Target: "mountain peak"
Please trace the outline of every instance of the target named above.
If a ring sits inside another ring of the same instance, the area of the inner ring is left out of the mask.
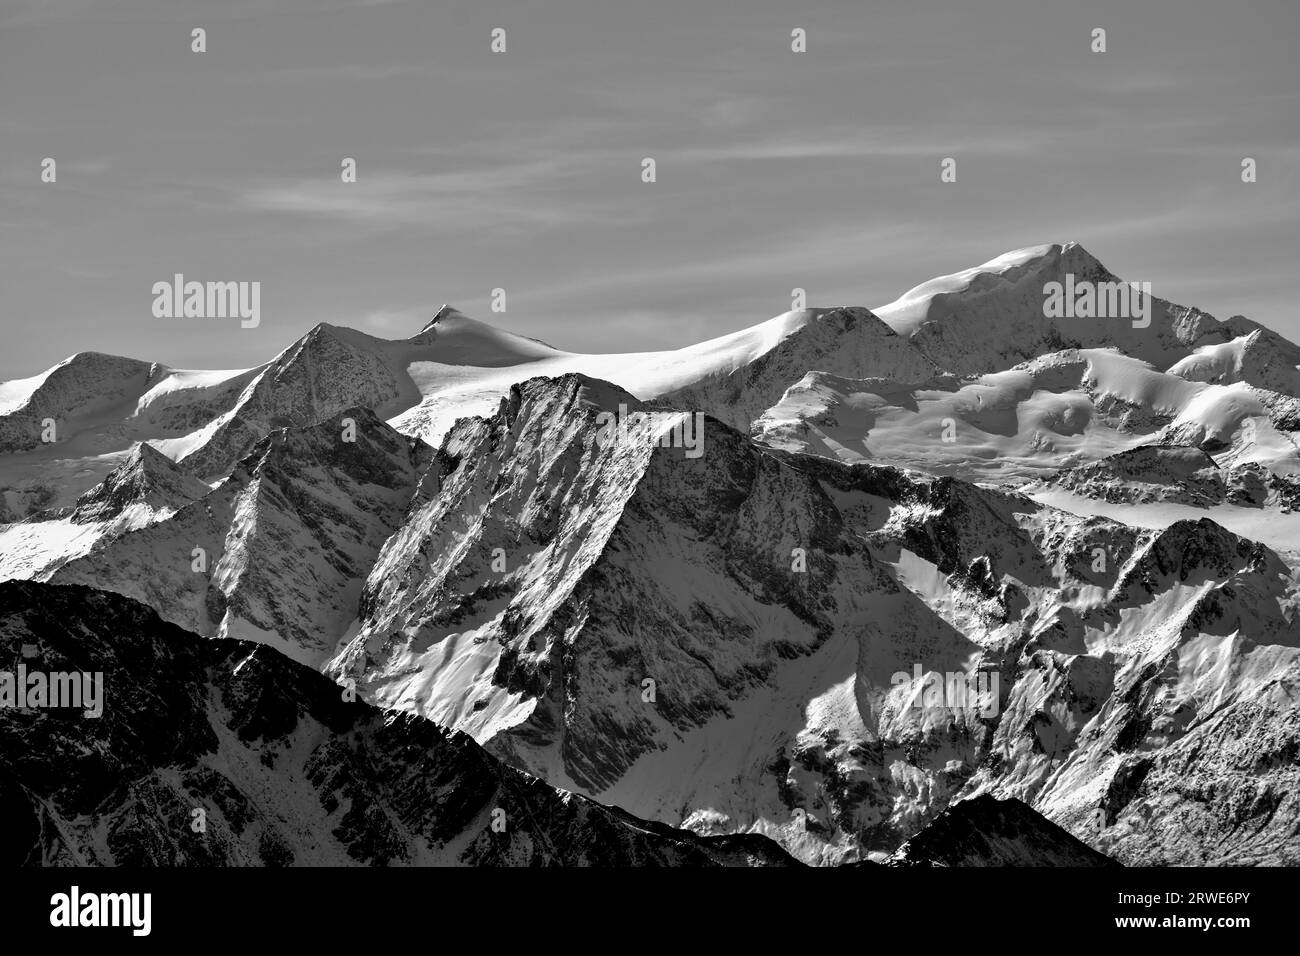
[[[463,315],[459,310],[449,303],[444,303],[438,310],[434,316],[423,326],[418,334],[422,334],[435,326],[441,321],[449,316],[458,315]]]
[[[131,451],[128,461],[132,467],[137,467],[147,471],[153,469],[162,468],[169,471],[175,468],[175,464],[163,454],[147,442],[139,442]]]
[[[82,524],[114,518],[133,505],[143,505],[155,511],[173,511],[206,494],[209,489],[206,484],[193,476],[145,441],[135,446],[121,464],[100,483],[80,497],[71,518],[73,522]]]
[[[315,337],[328,336],[336,336],[346,328],[325,322],[317,322],[300,341],[305,341]]]
[[[452,365],[461,365],[491,368],[516,365],[544,358],[552,358],[565,354],[542,341],[505,330],[467,316],[450,304],[444,304],[435,315],[417,334],[404,341],[409,345],[437,347],[436,361]]]
[[[901,846],[888,861],[891,865],[908,867],[923,866],[1025,866],[1115,867],[1116,861],[1095,850],[1017,799],[997,799],[987,793],[952,804],[925,829]]]
[[[593,419],[601,413],[613,413],[621,416],[630,413],[643,413],[649,411],[645,404],[623,388],[607,381],[576,372],[569,372],[558,376],[537,376],[510,386],[508,393],[501,398],[495,416],[487,420],[512,426],[520,419],[557,424],[571,418],[575,413]]]
[[[611,382],[578,372],[570,372],[557,377],[535,377],[520,384],[521,391],[526,395],[537,395],[554,392],[566,394],[579,406],[600,411],[612,412],[627,409],[640,412],[646,409],[645,404],[619,385]]]

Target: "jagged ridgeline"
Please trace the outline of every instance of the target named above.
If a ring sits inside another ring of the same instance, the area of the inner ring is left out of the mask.
[[[572,353],[477,322],[446,306],[411,339],[392,341],[322,324],[263,367],[201,373],[81,352],[46,374],[0,387],[1,577],[73,586],[90,603],[127,597],[228,655],[298,668],[337,698],[340,685],[411,727],[443,727],[476,754],[597,803],[575,803],[615,827],[622,815],[703,837],[761,837],[802,862],[1029,860],[1029,845],[1068,857],[1082,844],[1126,864],[1285,863],[1297,861],[1297,548],[1296,486],[1300,348],[1241,316],[1225,320],[1145,294],[1140,318],[1046,307],[1051,288],[1120,282],[1076,243],[1029,248],[921,285],[887,306],[801,309],[725,337],[672,352],[595,356]],[[404,829],[392,860],[452,859],[414,847]],[[246,799],[255,783],[230,777]],[[357,859],[346,840],[329,851]]]
[[[38,709],[0,715],[0,803],[6,814],[5,864],[162,866],[263,865],[793,865],[776,844],[759,836],[708,838],[633,818],[505,767],[466,737],[411,714],[384,713],[361,701],[347,701],[331,681],[263,646],[235,640],[203,640],[161,620],[150,609],[118,595],[77,588],[9,581],[1,586],[0,655],[6,660],[22,655],[51,669],[102,673],[107,706],[98,718]]]

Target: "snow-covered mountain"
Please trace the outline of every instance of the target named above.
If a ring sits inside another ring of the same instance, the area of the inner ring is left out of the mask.
[[[1095,302],[1091,315],[1047,317],[1050,284],[1080,288],[1086,283],[1128,285],[1076,242],[1029,247],[1009,252],[974,268],[929,280],[875,311],[881,319],[944,369],[960,375],[976,375],[1009,367],[1064,348],[1113,348],[1157,368],[1166,368],[1206,347],[1223,346],[1256,332],[1267,338],[1262,347],[1273,350],[1283,364],[1300,364],[1300,348],[1238,315],[1223,323],[1204,312],[1150,295],[1146,315],[1136,321],[1131,315],[1105,315]]]
[[[1016,250],[975,268],[925,283],[875,311],[859,308],[810,309],[783,314],[749,329],[674,351],[599,356],[568,352],[485,325],[445,306],[411,339],[389,340],[321,323],[263,367],[240,371],[201,372],[83,352],[40,375],[0,385],[0,487],[11,518],[67,504],[112,470],[137,442],[145,441],[204,480],[217,480],[275,427],[308,424],[363,404],[400,431],[436,445],[459,417],[490,414],[510,386],[528,378],[577,373],[614,382],[637,397],[703,412],[776,445],[841,457],[940,467],[958,474],[1038,472],[1069,455],[1077,463],[1120,451],[1167,427],[1185,443],[1228,442],[1248,422],[1260,431],[1249,439],[1266,465],[1294,459],[1293,433],[1300,427],[1300,347],[1238,315],[1223,323],[1200,311],[1150,297],[1148,326],[1136,329],[1128,318],[1050,318],[1044,315],[1045,287],[1070,280],[1124,284],[1075,242]],[[994,458],[1020,463],[991,470]]]
[[[1061,810],[1084,825],[1125,762],[1113,739],[1084,735],[1128,679],[1151,682],[1135,721],[1161,726],[1179,711],[1170,743],[1219,706],[1249,699],[1295,664],[1295,582],[1278,556],[1205,520],[1154,531],[1071,515],[1018,495],[892,468],[766,451],[716,420],[705,420],[700,455],[660,444],[686,416],[649,409],[610,384],[569,375],[518,385],[491,419],[464,419],[417,476],[400,465],[421,453],[375,419],[368,430],[390,440],[398,489],[412,501],[371,535],[366,581],[360,560],[323,579],[309,555],[326,551],[293,523],[329,508],[284,509],[281,503],[303,497],[275,465],[275,448],[295,449],[285,463],[319,459],[340,444],[338,422],[283,433],[204,500],[60,568],[54,581],[94,582],[144,600],[165,616],[199,633],[246,636],[316,662],[331,639],[345,639],[326,671],[384,707],[412,711],[463,731],[518,767],[644,817],[709,832],[769,833],[807,862],[822,862],[890,851],[964,793],[986,791],[1033,802],[1070,758],[1100,762]],[[997,704],[988,712],[927,699],[926,681],[981,671],[998,676]],[[212,583],[183,563],[145,575],[148,556],[178,550],[206,532],[218,557]],[[349,475],[293,474],[308,488],[337,488]],[[644,416],[601,438],[609,413]],[[346,572],[357,584],[348,601],[330,602]],[[298,537],[247,535],[243,529],[270,525]],[[374,482],[349,492],[359,500],[377,496]],[[309,574],[274,565],[282,554]],[[189,515],[218,523],[200,533]],[[373,448],[356,460],[380,462]]]
[[[353,678],[370,698],[453,725],[546,779],[581,788],[642,816],[661,818],[685,805],[752,825],[762,820],[787,825],[801,796],[798,766],[774,774],[773,764],[791,760],[801,733],[839,733],[847,743],[873,727],[894,673],[910,669],[918,654],[937,669],[962,669],[981,651],[897,583],[850,530],[820,484],[713,419],[704,423],[702,456],[658,443],[683,416],[649,410],[609,384],[570,375],[516,386],[492,420],[464,420],[448,435],[433,467],[439,492],[417,506],[380,556],[362,594],[360,630],[328,669],[338,679]],[[621,407],[646,418],[631,424],[625,438],[601,443],[600,417]],[[845,810],[868,821],[890,826],[888,805],[854,799]],[[924,760],[919,775],[943,770]]]
[[[1123,863],[1280,862],[1294,860],[1296,708],[1290,703],[1300,652],[1298,347],[1240,316],[1226,321],[1153,297],[1149,321],[1048,317],[1044,290],[1057,281],[1119,281],[1077,244],[1028,248],[920,286],[884,308],[808,309],[680,351],[607,356],[574,354],[476,322],[446,306],[411,339],[392,341],[322,324],[267,365],[242,372],[179,372],[102,356],[77,356],[45,375],[0,386],[5,506],[24,519],[0,526],[0,576],[89,586],[134,598],[190,633],[264,644],[353,688],[369,702],[459,730],[517,769],[650,821],[704,835],[765,834],[806,863],[885,860],[922,832],[976,826],[993,860],[1023,804]],[[964,859],[929,844],[917,860]],[[57,423],[58,441],[39,441],[44,418]],[[1205,794],[1225,795],[1234,810],[1218,814]]]
[[[133,447],[127,456],[104,480],[77,499],[71,507],[43,511],[40,520],[10,524],[0,529],[0,576],[4,578],[31,578],[45,574],[64,562],[86,554],[125,533],[169,517],[185,505],[209,493],[209,487],[149,445],[142,442]]]
[[[89,552],[35,575],[43,580],[91,585],[130,596],[153,606],[163,618],[202,635],[256,640],[272,645],[294,659],[312,665],[320,663],[355,618],[361,584],[386,540],[398,529],[431,450],[419,440],[404,438],[364,408],[347,410],[308,427],[278,430],[260,441],[218,487],[163,520],[95,544]]]
[[[1225,385],[1187,380],[1111,349],[1070,349],[1047,354],[1004,370],[961,380],[952,376],[920,382],[878,378],[852,379],[819,371],[807,373],[753,423],[756,438],[771,446],[853,461],[881,460],[987,480],[1024,480],[1151,443],[1204,446],[1221,460],[1236,463],[1257,462],[1283,475],[1296,471],[1296,442],[1300,427],[1300,399],[1240,382]]]

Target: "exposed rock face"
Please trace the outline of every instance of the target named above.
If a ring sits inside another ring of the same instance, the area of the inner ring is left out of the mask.
[[[1136,448],[1060,473],[1049,480],[1049,484],[1077,493],[1106,500],[1129,502],[1173,501],[1204,506],[1223,502],[1228,494],[1225,478],[1212,457],[1199,447],[1150,445]]]
[[[610,384],[571,375],[515,388],[492,419],[464,419],[435,454],[360,410],[310,428],[276,431],[216,490],[165,518],[64,564],[54,579],[98,584],[140,598],[168,619],[204,635],[244,635],[316,665],[344,638],[328,670],[383,706],[420,714],[467,733],[519,768],[649,818],[710,833],[767,833],[808,862],[832,862],[892,851],[961,796],[985,792],[1024,800],[1091,840],[1097,787],[1128,793],[1125,747],[1144,725],[1164,727],[1154,748],[1171,746],[1215,712],[1206,700],[1242,702],[1293,664],[1295,589],[1277,555],[1204,519],[1150,531],[1060,512],[1018,495],[891,468],[768,451],[711,418],[692,436],[684,414],[648,408]],[[998,678],[991,707],[927,696],[955,674]],[[128,469],[85,502],[95,508],[139,486]],[[1115,703],[1133,679],[1151,685],[1126,709]],[[1059,789],[1076,764],[1090,768],[1078,787]],[[207,550],[209,575],[191,570],[195,546]],[[343,418],[355,416],[357,443],[342,442]],[[1206,786],[1220,786],[1218,765],[1206,765]],[[1141,863],[1141,843],[1116,854]],[[1130,729],[1103,734],[1107,720]]]
[[[153,607],[166,619],[199,634],[252,639],[269,643],[303,663],[317,664],[329,653],[354,619],[361,583],[386,539],[399,527],[430,448],[398,434],[364,408],[351,410],[307,428],[279,430],[261,441],[220,486],[163,521],[117,538],[60,567],[51,577],[57,583],[82,583],[128,595]]]
[[[98,719],[67,711],[0,709],[0,804],[5,810],[4,864],[17,865],[213,866],[218,865],[785,865],[794,861],[761,836],[708,838],[637,820],[502,766],[463,734],[452,733],[412,714],[387,714],[359,701],[347,702],[337,685],[265,647],[234,640],[202,640],[160,620],[151,611],[123,597],[81,588],[10,582],[0,585],[0,659],[50,671],[103,673],[104,707]]]
[[[205,483],[195,478],[145,442],[135,447],[129,457],[100,484],[79,498],[70,517],[73,522],[84,524],[109,521],[120,516],[129,508],[142,505],[157,514],[171,515],[185,505],[206,495],[210,489]]]
[[[402,369],[395,367],[385,347],[391,344],[349,329],[336,328],[322,322],[260,372],[218,422],[204,442],[181,459],[189,470],[206,477],[224,476],[235,462],[246,456],[260,439],[274,430],[292,426],[304,426],[336,417],[349,408],[360,407],[382,411],[399,406],[404,391],[413,398],[414,392]]]
[[[494,418],[465,420],[453,430],[428,471],[404,527],[386,544],[363,591],[361,629],[328,669],[387,705],[414,710],[466,731],[518,766],[646,815],[712,832],[752,829],[776,835],[805,860],[832,861],[895,848],[961,795],[989,790],[1033,802],[1082,748],[1104,763],[1111,742],[1084,734],[1130,674],[1188,646],[1246,626],[1259,646],[1229,643],[1221,667],[1194,679],[1176,663],[1158,671],[1159,697],[1144,698],[1153,711],[1182,706],[1193,723],[1209,713],[1188,698],[1191,680],[1224,695],[1250,694],[1234,667],[1275,675],[1294,657],[1295,586],[1277,555],[1204,519],[1150,531],[1069,515],[1025,498],[951,479],[767,451],[709,419],[700,458],[656,443],[682,416],[653,409],[622,441],[600,442],[600,414],[636,401],[605,383],[571,377],[532,381],[515,389]],[[997,675],[991,711],[926,697],[930,675]]]
[[[1298,347],[1239,316],[1225,322],[1156,298],[1146,328],[1123,318],[1061,320],[1043,315],[1047,283],[1115,279],[1076,244],[1028,249],[923,285],[882,309],[808,309],[678,352],[586,357],[494,329],[445,308],[415,337],[395,342],[321,325],[264,367],[223,373],[182,372],[92,354],[0,390],[0,441],[25,450],[0,460],[0,520],[45,506],[32,520],[0,526],[0,576],[85,584],[142,600],[164,619],[203,636],[250,639],[355,685],[369,702],[460,730],[515,768],[648,819],[703,835],[770,835],[806,863],[883,859],[958,807],[973,815],[983,796],[1022,803],[1124,863],[1293,862],[1296,842],[1294,681],[1300,656]],[[45,412],[73,434],[52,464],[25,443]],[[1019,811],[1002,809],[977,823],[990,859]],[[607,366],[615,385],[584,373]]]
[[[1256,508],[1274,507],[1283,514],[1292,512],[1300,501],[1300,481],[1295,476],[1274,474],[1261,464],[1253,462],[1223,468],[1201,446],[1145,445],[1061,472],[1044,481],[1046,486],[1103,501],[1128,504],[1171,502],[1204,508],[1225,504]]]
[[[679,413],[641,412],[638,402],[608,384],[571,376],[525,383],[513,391],[494,418],[464,420],[449,434],[401,531],[390,539],[364,588],[360,631],[328,668],[386,705],[411,709],[466,731],[520,766],[648,816],[670,819],[682,806],[712,808],[743,829],[765,819],[786,825],[796,808],[831,800],[835,831],[894,833],[895,771],[873,740],[887,695],[904,696],[890,678],[922,659],[928,670],[960,670],[982,651],[899,585],[852,530],[821,482],[712,419],[704,423],[702,456],[656,443],[683,418]],[[931,729],[958,749],[919,755],[911,772],[928,781],[960,754],[972,762],[988,729],[963,713],[933,720]],[[646,417],[621,438],[602,441],[600,417],[621,406]]]

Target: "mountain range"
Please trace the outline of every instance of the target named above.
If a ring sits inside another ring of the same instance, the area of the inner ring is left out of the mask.
[[[1077,243],[1026,248],[919,286],[886,306],[803,309],[680,351],[583,356],[489,326],[445,306],[413,337],[395,342],[323,323],[261,367],[209,373],[84,352],[33,378],[0,384],[0,634],[96,664],[127,698],[165,696],[187,732],[116,763],[105,757],[145,716],[126,708],[100,729],[0,715],[8,767],[0,800],[25,809],[24,861],[415,862],[893,863],[897,865],[1270,864],[1298,862],[1300,519],[1300,347],[1240,315],[1225,320],[1153,297],[1145,327],[1127,318],[1049,318],[1043,300],[1051,282],[1121,282]],[[213,840],[187,843],[172,823],[187,801],[223,802]],[[494,841],[489,802],[508,799],[539,826]],[[230,700],[266,701],[268,728],[257,728]],[[465,802],[450,809],[437,781],[464,778]],[[126,676],[122,657],[159,663]]]

